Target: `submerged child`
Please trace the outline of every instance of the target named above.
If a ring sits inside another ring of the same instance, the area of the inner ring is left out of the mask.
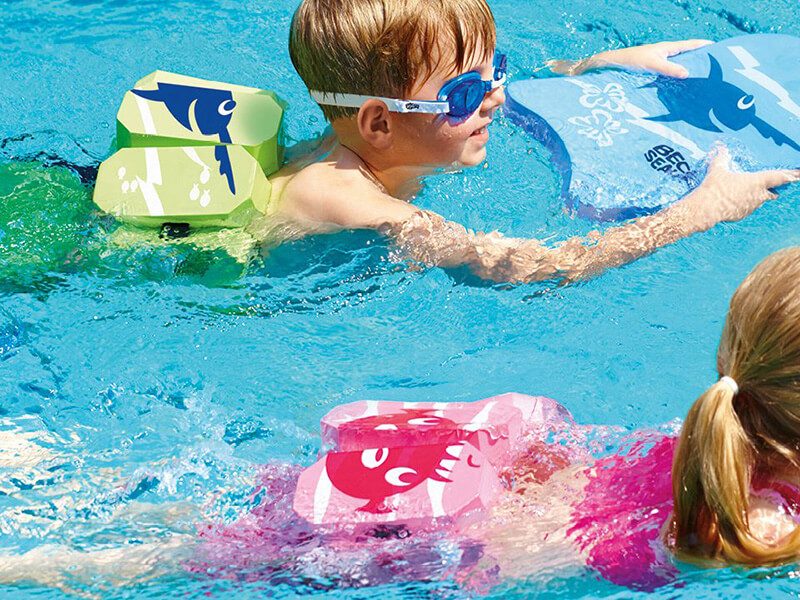
[[[520,578],[572,574],[587,566],[616,584],[647,591],[675,582],[681,574],[676,558],[704,564],[776,565],[800,560],[800,280],[800,246],[776,252],[757,265],[733,294],[717,353],[718,380],[694,402],[677,437],[671,432],[641,431],[629,437],[616,454],[595,459],[585,437],[603,440],[602,429],[576,426],[567,416],[553,410],[545,421],[528,423],[527,449],[513,460],[504,474],[508,491],[499,494],[483,520],[457,524],[451,533],[458,542],[458,564],[447,574],[460,580],[492,584]],[[218,552],[227,560],[236,557],[245,566],[257,565],[263,542],[248,553],[234,543],[257,538],[265,522],[274,534],[275,512],[268,507],[242,524],[251,531],[242,535],[241,524],[225,529],[199,550],[200,564],[220,565]],[[333,577],[337,573],[335,561],[316,565]],[[414,548],[414,529],[396,528],[410,536],[407,547]],[[561,434],[556,444],[548,437],[546,428]],[[336,541],[327,542],[327,553],[336,555]],[[283,497],[270,480],[273,501]],[[386,558],[386,571],[394,568],[394,558]],[[407,565],[399,551],[397,561]]]
[[[779,251],[762,261],[739,286],[732,298],[717,353],[718,380],[693,403],[677,439],[669,436],[635,441],[630,456],[612,456],[587,465],[574,464],[543,481],[532,480],[530,466],[542,458],[536,454],[522,457],[513,468],[520,498],[510,496],[496,507],[493,519],[477,528],[487,545],[486,552],[496,559],[508,577],[529,574],[532,561],[560,557],[563,564],[585,562],[616,583],[647,589],[676,580],[678,568],[668,556],[670,549],[680,559],[707,565],[733,564],[765,566],[796,562],[800,557],[800,284],[800,246]],[[530,506],[550,500],[550,507],[541,518],[519,518]]]
[[[257,229],[272,229],[276,224],[293,236],[353,229],[374,229],[386,233],[413,258],[426,264],[447,267],[465,265],[482,278],[498,281],[524,282],[548,279],[573,281],[628,262],[689,235],[709,229],[719,222],[742,219],[775,194],[769,189],[800,179],[799,171],[730,172],[728,155],[723,149],[711,163],[704,182],[680,202],[654,215],[549,248],[537,240],[505,237],[499,233],[475,233],[436,214],[415,208],[409,201],[420,190],[420,179],[438,169],[478,165],[485,157],[489,126],[497,109],[504,103],[505,60],[495,52],[495,24],[486,0],[303,0],[293,18],[290,36],[290,54],[295,67],[332,126],[334,134],[317,152],[285,167],[272,178],[277,214],[253,226]],[[666,58],[709,42],[696,41],[664,43],[604,52],[578,63],[556,62],[553,70],[569,75],[600,67],[613,66],[685,77],[687,72]],[[434,100],[446,91],[448,102]]]
[[[350,529],[317,528],[292,513],[292,497],[301,468],[295,465],[266,466],[259,482],[258,505],[230,525],[201,524],[194,535],[189,522],[200,515],[183,507],[123,506],[127,519],[160,531],[160,540],[82,552],[60,545],[43,546],[18,556],[0,555],[0,584],[30,581],[67,588],[75,581],[129,584],[187,569],[195,573],[251,581],[329,582],[332,586],[364,586],[392,581],[457,578],[477,587],[544,573],[562,575],[589,566],[616,584],[647,590],[673,582],[679,574],[669,550],[684,559],[766,566],[800,559],[800,292],[800,246],[778,252],[759,264],[734,293],[718,350],[717,369],[721,378],[694,402],[678,439],[674,435],[640,432],[619,453],[595,460],[584,441],[586,432],[595,437],[599,430],[575,426],[567,417],[547,423],[566,435],[566,443],[550,443],[547,431],[531,431],[525,451],[510,464],[505,476],[507,491],[500,493],[485,519],[442,531],[426,532],[398,526],[378,529],[370,535],[356,534]]]

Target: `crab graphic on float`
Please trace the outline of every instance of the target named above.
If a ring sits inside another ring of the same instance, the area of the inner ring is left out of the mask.
[[[382,418],[378,416],[367,417],[354,422],[355,426],[369,427],[373,425],[377,431],[399,432],[414,429],[433,431],[445,429],[449,437],[465,437],[448,443],[446,438],[442,443],[415,446],[370,448],[359,451],[329,453],[326,458],[326,471],[334,488],[352,497],[364,499],[368,502],[357,510],[375,513],[387,513],[392,511],[388,498],[393,495],[405,493],[426,481],[448,484],[467,444],[476,438],[475,432],[464,432],[457,429],[457,424],[451,420],[433,415],[431,410],[412,410]],[[471,443],[472,447],[465,455],[467,469],[481,469],[483,458],[475,445]]]
[[[313,524],[415,522],[442,518],[453,520],[487,507],[502,486],[498,473],[521,439],[524,423],[566,419],[562,408],[549,399],[518,394],[505,394],[477,402],[461,403],[409,403],[374,401],[362,401],[334,408],[322,421],[323,444],[334,448],[300,475],[293,504],[295,512]]]

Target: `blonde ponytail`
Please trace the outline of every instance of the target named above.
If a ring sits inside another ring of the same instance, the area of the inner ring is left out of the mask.
[[[682,550],[712,556],[724,553],[725,546],[739,546],[739,532],[748,531],[747,512],[751,474],[751,446],[733,407],[734,392],[727,384],[717,382],[695,401],[687,416],[673,462],[673,494],[675,501],[675,535]]]
[[[755,474],[794,469],[800,474],[800,248],[788,248],[767,258],[751,272],[733,296],[717,354],[717,368],[720,375],[727,376],[713,385],[695,401],[686,418],[674,458],[672,475],[674,510],[670,531],[671,543],[682,556],[756,565],[773,564],[796,560],[800,555],[800,527],[775,543],[768,543],[753,535],[748,518],[751,485]]]

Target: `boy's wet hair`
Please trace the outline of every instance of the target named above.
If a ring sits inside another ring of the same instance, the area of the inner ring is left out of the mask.
[[[292,20],[289,45],[291,61],[309,89],[332,93],[344,93],[402,98],[410,94],[439,68],[451,68],[455,73],[489,57],[494,51],[496,39],[494,18],[485,0],[303,0]],[[355,115],[359,109],[324,105],[321,110],[329,120]],[[439,57],[452,58],[452,64],[439,64]]]

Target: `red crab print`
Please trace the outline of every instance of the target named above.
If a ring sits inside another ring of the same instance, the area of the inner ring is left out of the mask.
[[[405,443],[422,440],[430,442],[422,445],[387,446],[348,452],[329,453],[326,458],[326,470],[334,487],[351,497],[364,499],[368,502],[358,510],[376,513],[391,512],[385,501],[390,496],[409,491],[428,479],[445,483],[451,483],[450,474],[471,434],[458,429],[457,424],[449,419],[435,415],[433,410],[423,409],[408,409],[400,413],[369,416],[350,422],[362,431],[366,428],[386,433],[385,442]],[[470,455],[468,461],[469,466],[478,468]]]

